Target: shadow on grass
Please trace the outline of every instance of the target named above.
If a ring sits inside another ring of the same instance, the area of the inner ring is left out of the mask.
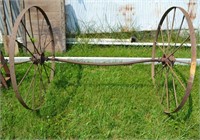
[[[188,99],[189,105],[188,103],[188,108],[187,112],[181,112],[182,109],[179,111],[175,113],[169,114],[165,114],[169,117],[165,119],[167,120],[166,121],[170,119],[175,120],[180,122],[187,121],[189,119],[190,119],[193,109],[193,104],[192,97],[191,94],[188,98],[190,99]],[[181,115],[182,113],[186,115]]]
[[[185,105],[181,108],[178,112],[170,114],[169,117],[173,118],[171,119],[176,119],[178,115],[180,119],[181,119],[185,121],[190,118],[193,108],[193,105],[191,93],[186,101]],[[178,68],[174,67],[174,69],[178,75],[179,75],[183,83],[187,83],[187,79],[184,77],[186,77]],[[183,113],[182,111],[185,107],[186,109],[187,103],[188,101],[188,110],[184,110]],[[170,86],[173,90],[173,87],[172,82],[169,86],[170,89]],[[184,114],[184,115],[179,115],[180,113],[181,112]],[[182,96],[182,99],[185,95],[184,93]],[[180,118],[180,117],[181,116],[183,117]],[[192,92],[191,90],[190,92]],[[181,99],[180,101],[182,101]]]
[[[103,88],[104,86],[113,87],[122,87],[120,86],[127,87],[137,89],[145,87],[148,88],[149,84],[141,83],[125,84],[127,83],[115,83],[117,82],[111,83],[96,83],[98,84],[92,83],[82,83],[81,81],[83,73],[83,66],[81,65],[70,65],[70,67],[72,66],[71,70],[67,71],[66,72],[66,67],[61,67],[58,73],[58,78],[54,81],[52,91],[48,91],[51,93],[48,93],[49,95],[47,99],[48,100],[44,107],[43,106],[42,110],[37,113],[39,117],[47,115],[52,117],[57,115],[61,113],[65,110],[66,110],[69,105],[69,104],[74,98],[77,95],[78,89],[81,85],[89,87],[101,86]],[[193,97],[189,96],[189,108],[187,112],[184,116],[180,115],[182,116],[182,120],[186,120],[190,118],[192,111],[193,107],[192,106],[192,98]],[[176,114],[171,114],[170,117],[175,119],[177,117],[174,117],[180,114],[178,113],[174,113]],[[59,91],[65,91],[60,94]],[[75,70],[75,75],[69,73],[74,73]],[[67,72],[67,77],[66,75]]]
[[[190,118],[193,108],[193,104],[192,97],[190,94],[189,99],[189,106],[188,111],[185,117],[184,118],[185,121]]]
[[[81,85],[88,87],[103,87],[101,88],[106,87],[110,87],[108,88],[113,87],[117,87],[115,88],[120,87],[131,88],[138,89],[146,87],[148,88],[150,85],[148,84],[143,84],[135,83],[129,84],[115,83],[101,83],[97,84],[93,83],[88,83],[86,84],[82,83]]]
[[[59,79],[58,79],[53,83],[54,85],[54,89],[53,87],[52,91],[49,91],[47,99],[48,100],[46,104],[41,110],[41,111],[36,112],[37,116],[41,117],[44,116],[48,116],[52,117],[55,116],[63,111],[69,104],[72,99],[73,99],[77,92],[77,90],[81,83],[80,82],[82,77],[82,73],[83,69],[81,65],[78,65],[78,72],[76,76],[77,81],[74,83],[69,83],[69,78],[66,78],[66,76],[64,76],[64,71],[63,73],[61,69],[61,73],[59,73]],[[67,95],[58,96],[60,95],[59,91],[62,90],[67,90],[68,86],[71,86],[73,89],[69,92],[61,93]],[[55,95],[55,93],[56,89],[57,91]],[[74,78],[73,76],[70,78]]]
[[[128,87],[132,88],[137,89],[144,87],[148,87],[149,85],[150,84],[140,83],[127,84],[119,83],[96,83],[98,84],[92,83],[87,83],[81,82],[82,77],[83,73],[83,68],[85,68],[81,65],[76,65],[76,66],[72,64],[71,66],[70,64],[71,69],[63,65],[58,68],[57,75],[55,78],[54,82],[50,85],[51,87],[47,96],[47,101],[42,109],[36,113],[38,117],[42,117],[42,118],[47,116],[52,117],[59,115],[57,114],[62,114],[62,112],[68,110],[67,108],[69,104],[78,93],[78,89],[81,85],[86,86],[89,88],[92,87],[99,87],[99,86],[103,88],[106,87],[117,87],[115,88],[122,87]]]
[[[69,44],[67,44],[66,47],[66,52],[67,52],[72,49],[73,45]]]

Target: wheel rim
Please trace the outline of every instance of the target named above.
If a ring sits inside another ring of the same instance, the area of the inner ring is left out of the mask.
[[[165,113],[171,113],[178,112],[182,108],[185,103],[191,92],[193,82],[196,68],[196,40],[192,23],[188,14],[185,10],[179,7],[171,7],[166,11],[161,19],[157,29],[156,36],[152,51],[152,58],[160,58],[164,61],[160,64],[152,63],[152,78],[156,88],[157,94],[158,94],[162,104],[164,105]],[[190,58],[190,63],[186,63],[182,61],[178,61],[177,58],[182,58],[184,57]],[[185,64],[183,65],[175,65],[178,63]],[[189,43],[190,47],[187,47]],[[182,18],[180,21],[180,17]]]
[[[36,6],[30,6],[23,10],[17,18],[12,32],[9,48],[9,56],[11,76],[12,85],[15,92],[17,98],[22,105],[27,109],[34,110],[38,110],[44,103],[45,99],[45,95],[48,83],[52,80],[54,75],[55,65],[54,61],[48,62],[48,56],[55,57],[55,51],[53,35],[52,28],[48,18],[44,11],[40,8]],[[18,56],[28,56],[30,60],[16,64],[14,61],[15,53],[16,49],[15,44],[17,43],[19,47],[19,51]],[[20,36],[20,41],[19,39]]]

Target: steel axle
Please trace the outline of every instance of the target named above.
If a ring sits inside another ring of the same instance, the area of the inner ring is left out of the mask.
[[[152,57],[147,59],[132,61],[108,63],[85,62],[66,59],[61,59],[55,56],[55,45],[52,27],[46,14],[39,6],[30,6],[23,10],[17,18],[14,25],[9,46],[9,58],[11,79],[13,88],[19,101],[26,109],[37,110],[41,108],[45,101],[45,93],[49,83],[53,79],[55,70],[55,62],[63,62],[82,65],[105,66],[111,66],[130,65],[149,62],[151,63],[151,77],[155,87],[155,91],[161,101],[161,103],[164,107],[165,113],[174,113],[179,111],[185,104],[191,92],[196,69],[196,41],[194,29],[188,13],[182,7],[171,7],[164,13],[158,25],[152,49]],[[24,56],[25,54],[31,59],[15,64],[15,51],[16,41],[22,48],[23,53],[18,55]],[[184,57],[178,51],[182,50],[190,62],[181,62],[178,58]],[[179,66],[174,64],[177,62],[186,64],[184,66],[180,66],[183,69],[179,70]],[[19,43],[16,39],[21,37],[23,41]],[[22,65],[27,68],[21,70]],[[189,45],[191,47],[185,47]],[[24,90],[25,87],[28,90]],[[27,88],[27,83],[29,84]]]

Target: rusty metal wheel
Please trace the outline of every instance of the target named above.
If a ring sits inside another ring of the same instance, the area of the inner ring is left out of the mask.
[[[152,58],[161,58],[163,62],[159,63],[152,62],[152,78],[155,85],[156,89],[158,95],[161,100],[161,102],[164,106],[165,113],[171,113],[178,112],[182,108],[185,103],[191,92],[192,87],[196,68],[196,41],[194,29],[192,23],[188,14],[185,10],[179,7],[171,7],[166,11],[162,17],[158,26],[152,52]],[[184,61],[178,58],[187,58],[189,61]]]
[[[36,6],[30,6],[23,10],[17,18],[14,25],[9,46],[9,58],[11,77],[12,85],[16,94],[16,96],[21,104],[27,109],[34,110],[38,110],[44,104],[45,98],[45,94],[48,84],[52,80],[54,73],[55,65],[54,61],[48,62],[47,61],[48,56],[55,57],[55,51],[53,34],[51,25],[47,16],[44,11],[40,8]],[[18,46],[19,53],[18,51],[17,57],[24,56],[28,57],[28,60],[23,60],[17,64],[15,61],[15,55],[17,48],[16,46]]]

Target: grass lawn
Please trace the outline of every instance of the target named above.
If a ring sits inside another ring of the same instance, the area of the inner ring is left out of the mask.
[[[48,87],[46,95],[46,102],[39,112],[32,112],[27,110],[22,107],[16,98],[12,86],[7,90],[3,89],[1,93],[1,129],[0,134],[2,139],[13,139],[17,138],[22,139],[63,139],[70,138],[93,139],[105,139],[112,138],[117,139],[121,138],[126,139],[200,139],[200,117],[200,98],[199,94],[200,90],[200,66],[197,70],[193,88],[191,95],[181,111],[169,117],[163,113],[163,108],[160,104],[151,80],[151,66],[140,64],[129,66],[102,67],[96,66],[85,66],[62,63],[56,63],[56,75],[53,81]],[[147,57],[151,56],[151,47],[142,47],[142,49],[138,47],[113,47],[75,46],[63,55],[74,56],[122,56]],[[184,70],[181,65],[178,70]],[[185,54],[184,49],[180,56]]]

